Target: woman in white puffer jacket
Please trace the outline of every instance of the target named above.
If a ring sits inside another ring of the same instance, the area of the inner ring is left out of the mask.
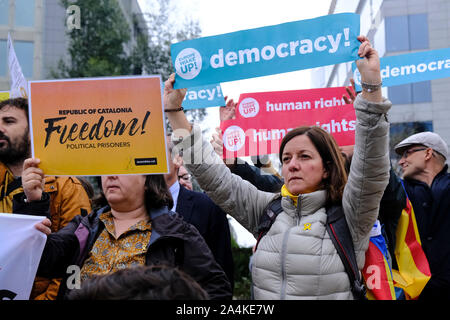
[[[381,85],[371,90],[364,89],[354,102],[356,117],[355,146],[350,173],[347,179],[342,156],[336,143],[329,133],[317,127],[303,127],[292,130],[283,139],[280,149],[280,159],[282,163],[282,173],[285,183],[281,191],[283,211],[279,214],[267,234],[261,241],[253,259],[252,277],[255,299],[353,299],[350,283],[342,262],[326,230],[326,207],[333,204],[342,205],[353,240],[358,266],[361,270],[364,264],[365,252],[369,243],[370,231],[377,218],[380,200],[389,178],[388,124],[386,114],[392,104],[381,96]],[[183,149],[186,166],[213,201],[255,235],[259,220],[269,202],[279,195],[257,190],[254,186],[231,173],[214,151],[210,143],[203,138],[199,127],[188,122],[183,112],[167,112],[174,133],[173,140],[179,142],[178,147]],[[358,53],[363,59],[356,61],[363,82],[373,85],[381,83],[379,56],[365,36],[359,36],[360,46]],[[166,110],[176,110],[180,108],[186,89],[173,90],[174,74],[165,82],[164,101]],[[188,155],[194,155],[191,160]]]

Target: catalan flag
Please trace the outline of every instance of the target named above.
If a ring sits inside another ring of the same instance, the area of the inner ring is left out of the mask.
[[[396,300],[392,271],[391,267],[388,261],[388,251],[384,237],[382,235],[380,222],[377,220],[371,231],[371,235],[368,248],[366,251],[366,256],[365,265],[362,272],[366,284],[367,294],[367,298],[370,300]]]
[[[417,299],[425,286],[431,277],[431,274],[428,262],[422,247],[417,225],[413,208],[411,202],[407,196],[406,201],[406,206],[402,211],[397,227],[396,234],[395,255],[397,260],[398,270],[393,270],[394,285],[404,290],[407,299]]]

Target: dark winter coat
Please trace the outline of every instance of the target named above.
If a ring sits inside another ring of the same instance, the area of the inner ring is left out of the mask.
[[[447,171],[449,167],[446,165],[440,173],[433,180],[431,187],[424,183],[416,180],[408,179],[404,179],[404,185],[408,196],[412,204],[415,214],[423,249],[428,260],[432,276],[419,297],[421,299],[450,299],[450,196],[450,175]]]
[[[234,285],[234,265],[231,247],[231,238],[228,220],[225,213],[204,193],[191,191],[180,185],[180,189],[177,202],[176,212],[183,216],[184,220],[196,227],[205,240],[216,260],[223,269],[229,280],[232,288]]]

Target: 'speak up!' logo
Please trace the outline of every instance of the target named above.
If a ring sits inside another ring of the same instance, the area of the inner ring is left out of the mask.
[[[229,151],[233,151],[231,152],[237,151],[243,147],[245,143],[245,137],[246,139],[245,132],[238,126],[233,125],[227,128],[223,134],[223,141],[225,148]]]
[[[241,115],[245,118],[255,117],[258,114],[259,110],[259,104],[257,100],[253,98],[249,97],[242,100],[239,105],[239,111]]]
[[[200,54],[196,49],[192,48],[186,48],[180,51],[175,60],[175,65],[176,73],[182,78],[186,80],[190,80],[196,77],[200,73],[202,66],[202,58]]]

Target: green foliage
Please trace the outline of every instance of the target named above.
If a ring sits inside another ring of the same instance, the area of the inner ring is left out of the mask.
[[[60,78],[70,78],[104,76],[110,76],[125,75],[130,73],[130,59],[125,50],[125,46],[131,38],[129,26],[122,13],[117,0],[78,0],[74,1],[64,0],[59,1],[65,9],[72,4],[80,7],[81,15],[81,29],[76,29],[68,30],[67,34],[69,38],[69,51],[70,61],[66,62],[62,60],[59,63],[59,71],[52,71],[52,76]]]
[[[246,300],[250,299],[251,277],[249,268],[249,264],[250,258],[252,254],[252,248],[242,248],[238,246],[234,238],[232,238],[232,251],[234,263],[234,276],[235,282],[233,295],[234,299],[241,300]]]

